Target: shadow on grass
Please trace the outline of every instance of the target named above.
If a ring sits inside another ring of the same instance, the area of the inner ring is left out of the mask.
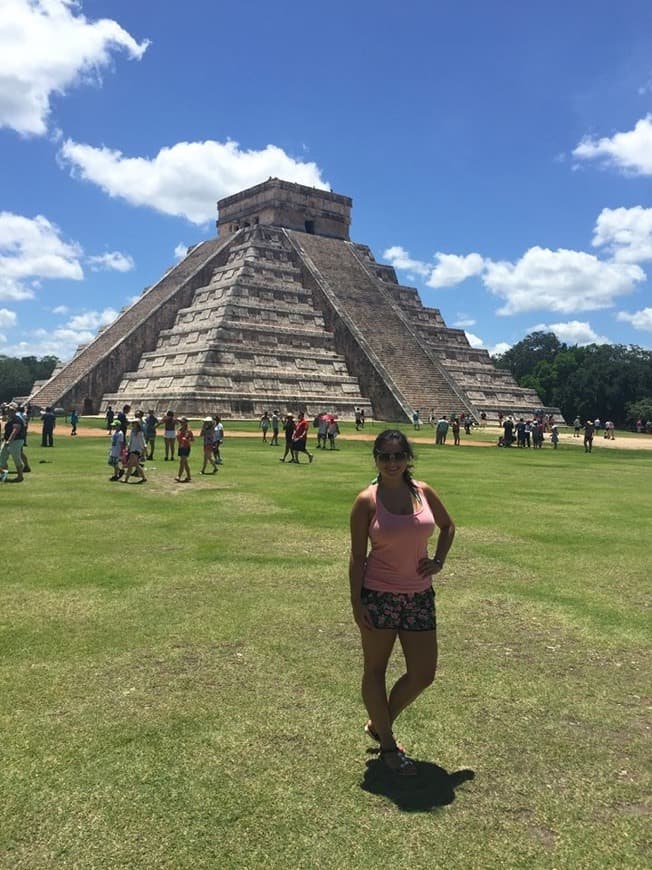
[[[417,775],[408,777],[397,775],[388,769],[380,759],[367,761],[367,768],[361,785],[362,789],[370,793],[385,796],[395,803],[400,810],[407,812],[427,812],[439,807],[451,804],[456,798],[455,790],[462,784],[475,778],[475,772],[470,769],[463,769],[450,773],[434,763],[412,759],[417,767]]]

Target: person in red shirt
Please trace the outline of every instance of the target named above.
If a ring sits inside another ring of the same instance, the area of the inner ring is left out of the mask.
[[[180,418],[180,425],[176,436],[178,447],[177,451],[179,459],[179,467],[178,476],[174,479],[178,482],[189,482],[191,478],[190,470],[188,460],[190,453],[191,445],[194,440],[193,432],[188,427],[188,421],[186,417]],[[182,479],[182,474],[187,475]]]
[[[299,464],[298,453],[304,453],[308,455],[309,463],[313,462],[313,455],[308,451],[306,446],[309,424],[305,417],[304,412],[299,412],[297,421],[292,438],[292,463]]]

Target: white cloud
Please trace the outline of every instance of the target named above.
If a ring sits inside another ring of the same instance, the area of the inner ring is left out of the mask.
[[[184,243],[179,243],[174,250],[174,256],[176,260],[181,260],[186,256],[188,248]]]
[[[26,283],[38,278],[83,280],[83,271],[79,260],[82,255],[81,247],[73,242],[66,242],[61,238],[59,229],[41,214],[32,219],[8,212],[0,212],[0,299],[18,301],[34,297],[33,285]]]
[[[625,321],[630,323],[636,330],[648,331],[652,332],[652,307],[647,307],[632,314],[622,311],[617,313],[617,319],[620,321]]]
[[[105,308],[102,312],[94,311],[83,312],[70,318],[65,328],[71,330],[88,332],[96,330],[113,322],[118,315],[118,312],[111,308]]]
[[[135,265],[133,260],[130,256],[114,251],[100,255],[88,256],[88,263],[93,271],[116,271],[124,273],[133,270]]]
[[[644,208],[640,206],[630,208],[621,207],[616,209],[604,208],[597,219],[592,242],[595,247],[606,247],[616,262],[637,263],[652,260],[652,208]]]
[[[606,166],[612,166],[625,172],[640,175],[652,175],[652,115],[648,115],[644,118],[638,121],[633,130],[615,133],[611,138],[605,137],[597,140],[587,137],[574,149],[573,154],[577,158],[587,160],[601,160]]]
[[[8,309],[0,308],[0,328],[11,328],[15,326],[17,322],[17,317],[16,313]]]
[[[458,315],[459,319],[453,323],[453,327],[464,329],[472,327],[476,324],[476,320],[469,317],[463,314]]]
[[[59,315],[63,315],[67,314],[69,310],[68,306],[64,305],[59,305],[52,309],[52,313]]]
[[[22,134],[46,134],[51,95],[64,93],[80,82],[100,81],[100,70],[110,65],[113,52],[123,49],[130,58],[141,59],[148,46],[147,40],[139,43],[113,19],[103,19],[92,22],[79,13],[79,4],[74,0],[3,0],[0,4],[0,126],[9,127]]]
[[[471,347],[476,349],[484,347],[484,341],[479,337],[465,330],[465,335]]]
[[[216,200],[274,177],[324,189],[328,187],[315,163],[296,161],[277,146],[269,145],[258,151],[244,151],[234,140],[223,143],[210,140],[202,142],[182,142],[161,149],[154,158],[124,156],[120,151],[80,144],[67,139],[60,150],[60,159],[71,168],[72,173],[99,186],[112,197],[119,197],[136,206],[146,206],[166,214],[184,217],[196,224],[202,224],[216,218]]]
[[[550,332],[556,335],[559,340],[570,345],[611,344],[612,342],[608,337],[597,334],[587,321],[572,321],[548,324],[538,324],[529,329],[527,333],[538,332]]]
[[[33,355],[39,357],[47,355],[53,355],[64,361],[72,357],[79,345],[89,343],[96,335],[98,329],[112,322],[117,317],[117,312],[112,309],[108,308],[100,312],[96,311],[89,311],[73,316],[64,324],[51,330],[40,328],[23,334],[19,340],[8,346],[3,348],[3,353],[12,356],[19,356]]]
[[[645,274],[639,266],[628,263],[605,262],[586,252],[561,249],[554,251],[536,246],[528,250],[516,263],[487,261],[483,282],[492,293],[506,302],[497,312],[502,316],[537,310],[546,310],[567,314],[577,311],[594,310],[610,307],[618,297],[632,292],[637,283],[645,279]]]
[[[512,346],[512,345],[506,342],[499,342],[492,347],[488,348],[489,354],[493,357],[506,353]]]
[[[426,277],[430,272],[432,267],[422,261],[412,259],[407,251],[400,246],[392,246],[384,251],[382,257],[386,260],[396,269],[417,274]]]
[[[470,277],[481,273],[485,264],[484,259],[477,253],[466,255],[447,254],[440,252],[435,253],[434,262],[429,263],[411,258],[408,252],[402,246],[393,246],[384,251],[383,256],[395,269],[419,275],[427,279],[426,285],[434,288],[455,286]]]
[[[485,260],[476,252],[465,256],[437,252],[435,256],[438,262],[433,269],[427,281],[427,286],[434,288],[455,286],[468,278],[481,273],[485,266]]]

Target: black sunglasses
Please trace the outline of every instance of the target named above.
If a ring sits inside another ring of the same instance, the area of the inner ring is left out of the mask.
[[[400,462],[404,461],[407,457],[407,453],[403,451],[394,453],[380,452],[376,453],[376,459],[381,462],[385,463],[394,461],[395,462]]]

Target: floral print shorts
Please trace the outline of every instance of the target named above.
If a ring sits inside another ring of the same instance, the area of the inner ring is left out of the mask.
[[[363,588],[361,594],[362,603],[366,606],[375,628],[380,629],[389,629],[405,631],[432,631],[436,628],[434,591],[432,587],[422,592],[414,593],[396,593],[382,592]]]

